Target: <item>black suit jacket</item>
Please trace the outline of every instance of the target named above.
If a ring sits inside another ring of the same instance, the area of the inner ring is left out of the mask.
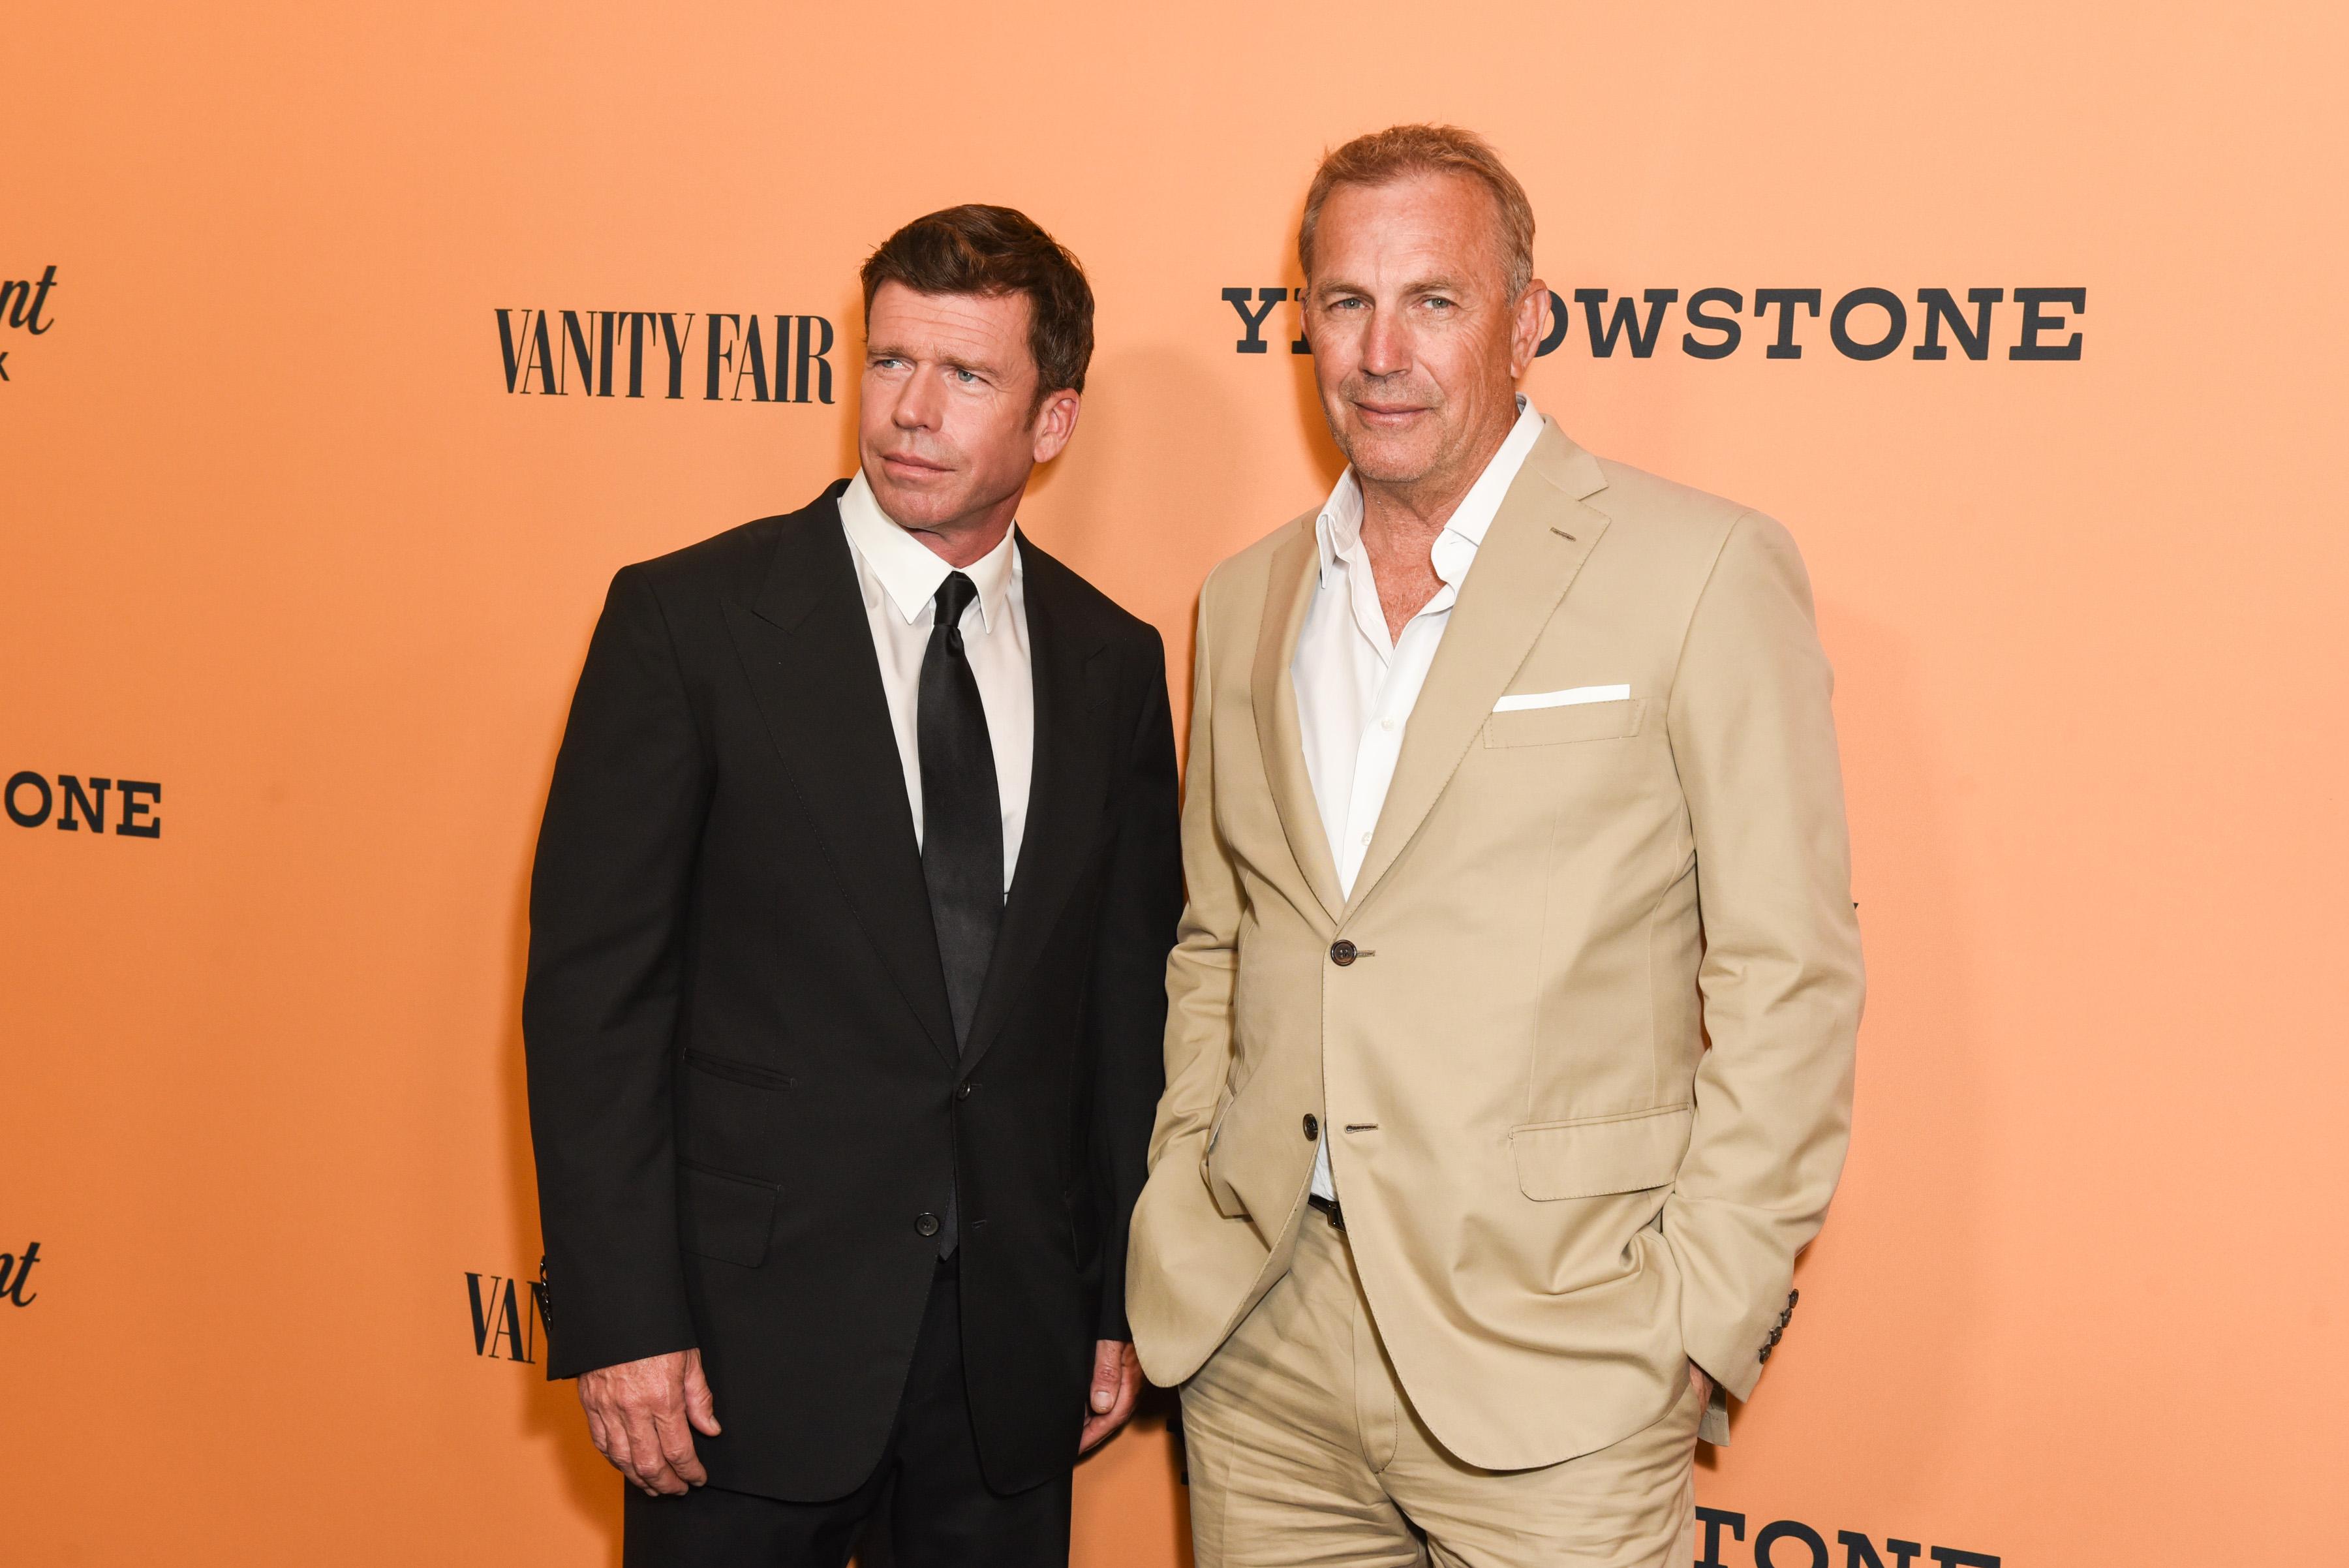
[[[938,1243],[918,1227],[959,1189],[961,1296],[968,1388],[987,1479],[999,1490],[1034,1485],[1073,1463],[1096,1338],[1123,1339],[1126,1236],[1163,1077],[1164,966],[1181,906],[1175,763],[1161,639],[1030,542],[1019,541],[1035,691],[1035,755],[1026,834],[967,1052],[958,1056],[899,756],[834,486],[814,503],[617,573],[588,652],[554,775],[533,871],[524,1033],[547,1272],[552,1376],[698,1345],[724,1433],[696,1444],[716,1483],[807,1501],[852,1491],[880,1460],[933,1277]]]

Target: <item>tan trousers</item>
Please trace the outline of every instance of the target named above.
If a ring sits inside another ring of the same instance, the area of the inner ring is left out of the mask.
[[[1182,1390],[1196,1568],[1288,1568],[1319,1564],[1514,1568],[1533,1564],[1571,1564],[1578,1568],[1679,1568],[1693,1560],[1693,1454],[1702,1407],[1689,1388],[1663,1418],[1601,1450],[1533,1470],[1482,1470],[1454,1457],[1430,1434],[1400,1386],[1364,1298],[1347,1242],[1319,1213],[1307,1214],[1291,1269]]]

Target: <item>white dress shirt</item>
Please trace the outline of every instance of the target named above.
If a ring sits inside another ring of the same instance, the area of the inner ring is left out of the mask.
[[[1305,761],[1343,896],[1350,897],[1389,789],[1412,713],[1465,578],[1498,508],[1540,433],[1542,420],[1526,397],[1518,395],[1516,422],[1431,547],[1431,560],[1443,587],[1392,639],[1361,534],[1364,502],[1350,467],[1340,479],[1316,522],[1319,576],[1290,668],[1301,729]],[[1328,1199],[1336,1198],[1325,1136],[1317,1150],[1311,1191]]]
[[[957,569],[885,514],[860,471],[837,503],[865,606],[919,846],[925,825],[917,724],[920,676],[936,616],[935,596],[949,573],[960,568],[978,591],[960,621],[965,650],[980,694],[995,763],[1003,831],[1003,867],[1007,897],[1021,849],[1033,768],[1034,694],[1024,596],[1024,575],[1012,530],[979,562]]]

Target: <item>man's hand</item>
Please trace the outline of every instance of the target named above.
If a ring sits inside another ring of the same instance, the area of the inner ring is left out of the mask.
[[[1709,1406],[1712,1398],[1713,1385],[1712,1378],[1692,1360],[1689,1360],[1688,1365],[1690,1385],[1696,1396],[1701,1407]]]
[[[1115,1433],[1132,1416],[1143,1380],[1138,1355],[1130,1342],[1102,1340],[1097,1343],[1088,1415],[1081,1435],[1079,1455],[1089,1452]]]
[[[614,1466],[648,1495],[681,1494],[707,1481],[707,1472],[694,1453],[692,1430],[715,1437],[720,1430],[698,1348],[650,1357],[585,1373],[576,1381],[594,1444]]]

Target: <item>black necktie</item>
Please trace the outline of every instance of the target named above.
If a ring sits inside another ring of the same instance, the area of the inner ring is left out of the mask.
[[[978,592],[966,574],[948,574],[935,597],[934,625],[920,674],[917,724],[924,813],[923,867],[958,1049],[967,1047],[975,1010],[1001,924],[1004,898],[1002,825],[997,775],[986,715],[978,685],[965,651],[959,623]]]
[[[965,650],[959,621],[978,593],[967,575],[949,573],[934,597],[934,625],[920,674],[917,723],[924,813],[923,867],[958,1051],[968,1048],[973,1017],[1001,923],[1004,898],[1002,829],[998,783],[984,705]],[[958,1192],[951,1190],[936,1251],[941,1259],[952,1257],[958,1244]]]

